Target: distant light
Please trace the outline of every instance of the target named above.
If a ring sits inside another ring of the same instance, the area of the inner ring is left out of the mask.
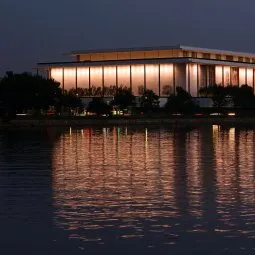
[[[236,114],[232,112],[233,113],[228,113],[228,116],[235,116]]]
[[[222,113],[210,113],[211,116],[217,116],[224,115]]]

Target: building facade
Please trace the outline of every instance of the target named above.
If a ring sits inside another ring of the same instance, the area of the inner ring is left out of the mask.
[[[199,97],[199,88],[217,84],[224,86],[236,85],[240,86],[244,84],[251,86],[254,91],[255,81],[255,54],[249,53],[227,51],[192,47],[179,45],[171,47],[119,49],[109,50],[87,51],[76,51],[69,54],[75,60],[71,62],[39,63],[37,67],[39,71],[47,71],[49,77],[59,82],[64,90],[76,89],[78,96],[96,96],[102,93],[109,96],[113,94],[114,88],[121,86],[125,86],[130,88],[135,96],[141,95],[144,89],[148,89],[152,90],[161,97],[167,97],[170,93],[174,93],[176,87],[180,86],[190,93],[194,97]]]

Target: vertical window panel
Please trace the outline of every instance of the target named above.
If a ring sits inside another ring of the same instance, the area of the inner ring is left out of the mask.
[[[161,88],[160,95],[163,96],[167,96],[172,93],[174,92],[174,88],[173,73],[173,64],[160,64],[160,90]]]
[[[223,67],[221,66],[216,66],[215,69],[215,79],[216,85],[221,85],[223,84],[222,75],[223,71]]]
[[[247,85],[251,86],[252,88],[253,86],[253,69],[249,68],[247,68]]]
[[[231,70],[231,85],[235,86],[238,85],[239,80],[238,73],[238,68],[236,67],[232,67]]]
[[[190,82],[190,89],[189,94],[190,92],[191,96],[196,97],[197,95],[197,84],[198,72],[198,68],[197,64],[189,64],[189,68]]]
[[[115,94],[116,80],[116,66],[105,66],[104,69],[104,95],[107,96],[113,96]]]
[[[245,84],[246,82],[246,72],[245,68],[239,68],[239,84],[240,86]]]
[[[54,80],[60,83],[62,88],[63,84],[63,69],[61,68],[52,68],[50,72],[50,77]]]
[[[230,67],[228,66],[224,66],[224,86],[229,86],[230,84]]]
[[[108,87],[111,86],[116,86],[116,66],[105,66],[104,69],[104,86]]]
[[[89,87],[89,67],[78,67],[77,70],[77,87],[80,88],[84,88],[88,89]]]
[[[64,90],[65,90],[69,91],[71,89],[75,89],[76,87],[76,69],[74,68],[64,68]]]
[[[147,65],[145,66],[146,80],[146,89],[152,90],[155,94],[159,95],[159,66],[156,64],[152,65],[151,63],[151,65]]]
[[[130,88],[130,66],[128,65],[123,66],[119,65],[121,66],[117,66],[117,80],[118,84],[117,82],[118,87],[126,87]]]
[[[131,73],[132,87],[132,91],[135,96],[139,96],[142,95],[144,88],[145,81],[144,80],[144,65],[132,65],[131,68]]]
[[[186,88],[186,64],[175,64],[175,86],[178,87],[182,87],[183,89],[188,91],[188,88]]]
[[[102,67],[92,67],[94,66],[90,67],[90,83],[91,87],[100,88],[98,87],[102,88],[102,82],[103,84],[102,76],[103,74]]]

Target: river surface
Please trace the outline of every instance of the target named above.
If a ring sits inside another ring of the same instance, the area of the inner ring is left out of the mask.
[[[58,130],[53,128],[18,130],[0,131],[0,253],[4,255],[29,254],[133,254],[255,254],[255,128],[208,126],[198,128],[144,127],[135,128],[131,127],[87,128]]]

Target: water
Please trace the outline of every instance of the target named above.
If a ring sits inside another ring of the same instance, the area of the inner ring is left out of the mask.
[[[1,254],[165,254],[255,254],[255,128],[210,126],[198,128],[148,127],[137,128],[123,127],[74,129],[60,130],[54,129],[1,131],[0,138],[0,245]]]

